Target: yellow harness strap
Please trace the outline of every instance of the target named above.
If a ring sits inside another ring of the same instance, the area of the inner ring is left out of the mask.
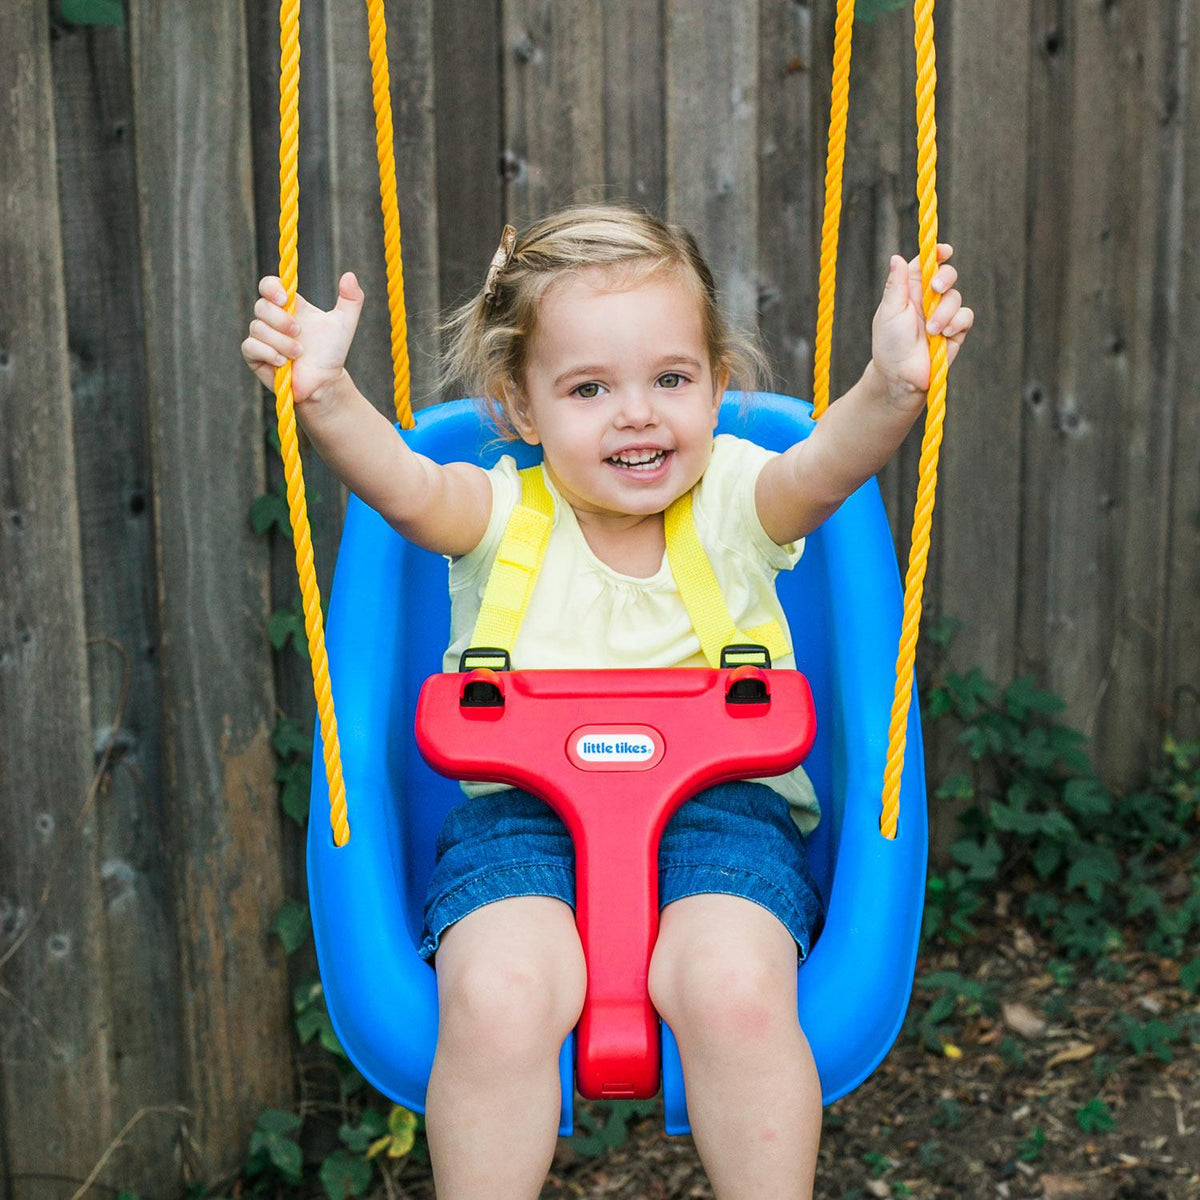
[[[553,519],[554,504],[540,465],[521,470],[522,497],[508,521],[485,591],[470,646],[507,650],[511,656],[544,559]],[[749,643],[765,646],[773,660],[791,653],[789,644],[777,620],[740,633],[732,620],[718,582],[696,532],[690,492],[678,498],[664,513],[668,561],[682,600],[698,636],[706,660],[712,667],[720,667],[721,651],[730,644]]]

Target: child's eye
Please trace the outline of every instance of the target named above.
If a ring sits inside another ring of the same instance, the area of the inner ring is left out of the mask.
[[[659,377],[658,381],[658,385],[664,388],[671,389],[675,389],[681,387],[686,381],[684,376],[680,373],[672,372],[668,372]]]
[[[577,386],[572,390],[572,394],[578,395],[580,398],[587,399],[597,398],[603,390],[602,386],[594,382],[588,382]]]

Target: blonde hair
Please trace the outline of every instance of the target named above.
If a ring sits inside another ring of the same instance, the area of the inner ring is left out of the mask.
[[[445,346],[440,381],[444,389],[454,384],[476,398],[504,441],[519,439],[513,417],[520,409],[529,341],[534,331],[541,302],[552,284],[571,273],[598,267],[612,270],[627,287],[661,273],[677,273],[694,291],[700,310],[704,340],[715,380],[724,375],[747,391],[757,390],[760,379],[770,374],[764,355],[753,337],[729,325],[719,309],[713,276],[690,232],[680,226],[668,225],[642,210],[618,205],[579,205],[544,218],[518,237],[509,260],[489,273],[488,286],[452,312],[442,325]]]

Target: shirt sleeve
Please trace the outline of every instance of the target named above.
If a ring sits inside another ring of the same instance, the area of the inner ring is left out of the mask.
[[[803,555],[804,539],[781,546],[772,540],[761,524],[755,499],[757,479],[762,469],[777,453],[748,440],[724,433],[715,437],[713,453],[697,496],[697,505],[714,537],[731,553],[751,558],[776,572],[793,568]]]
[[[481,540],[472,550],[461,556],[448,558],[450,565],[450,591],[475,584],[484,568],[490,569],[509,519],[520,498],[520,479],[515,459],[510,455],[505,455],[486,473],[492,488],[492,505],[488,525]]]

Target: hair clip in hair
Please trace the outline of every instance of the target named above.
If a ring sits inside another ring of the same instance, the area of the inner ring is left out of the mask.
[[[510,262],[515,249],[517,232],[514,226],[506,224],[503,229],[499,245],[491,261],[486,278],[484,293],[484,301],[492,305],[497,300],[497,288],[500,275]]]

